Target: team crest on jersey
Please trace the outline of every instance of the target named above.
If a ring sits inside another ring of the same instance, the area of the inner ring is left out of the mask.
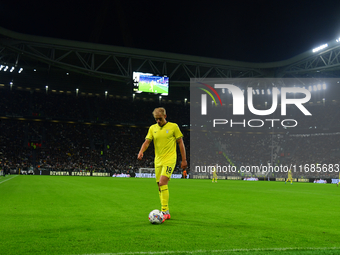
[[[169,129],[166,129],[166,133],[169,133]]]

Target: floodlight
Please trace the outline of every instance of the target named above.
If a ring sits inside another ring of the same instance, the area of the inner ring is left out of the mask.
[[[317,52],[329,46],[327,45],[329,44],[324,44],[318,47],[313,49],[313,53]]]

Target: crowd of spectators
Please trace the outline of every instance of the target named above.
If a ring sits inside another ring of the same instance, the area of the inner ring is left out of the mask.
[[[164,106],[167,111],[167,120],[179,124],[184,136],[189,166],[206,166],[216,163],[223,166],[234,166],[237,170],[225,174],[241,176],[240,166],[265,166],[269,163],[276,165],[296,165],[297,172],[293,178],[339,178],[338,171],[314,172],[299,168],[300,165],[322,164],[339,164],[340,151],[337,146],[340,135],[333,131],[340,126],[338,104],[307,106],[308,110],[313,113],[313,120],[305,116],[298,110],[288,109],[286,118],[298,120],[301,135],[291,134],[288,129],[278,135],[268,133],[271,129],[262,129],[258,132],[249,133],[249,127],[240,132],[230,132],[230,129],[217,129],[216,133],[205,129],[208,124],[203,117],[199,119],[202,128],[198,132],[196,126],[190,127],[190,117],[189,104],[179,103],[164,103],[157,101],[134,100],[126,98],[109,98],[94,96],[82,96],[32,91],[22,91],[1,89],[0,112],[0,157],[2,164],[6,164],[12,168],[26,168],[32,166],[43,169],[75,171],[92,171],[116,173],[127,173],[136,172],[141,167],[153,167],[154,152],[152,145],[145,154],[143,161],[137,161],[137,154],[145,138],[148,126],[154,123],[152,112],[155,107]],[[286,172],[274,172],[269,177],[286,177]],[[178,160],[175,171],[180,173],[180,155],[178,150]],[[267,118],[279,118],[276,112]],[[247,111],[244,119],[252,118]],[[313,128],[318,130],[318,135],[312,132]],[[216,110],[211,115],[220,116]]]
[[[0,91],[2,100],[0,100],[0,116],[34,118],[38,118],[46,120],[59,120],[98,123],[136,125],[149,125],[154,122],[152,114],[153,109],[161,105],[166,107],[168,118],[180,125],[188,125],[190,121],[189,108],[189,104],[180,103],[164,102],[157,100],[144,100],[141,98],[123,98],[99,96],[85,96],[81,95],[77,96],[72,94],[43,92],[39,91],[30,91],[1,89]]]
[[[192,142],[191,154],[192,172],[199,175],[206,174],[196,170],[196,165],[198,170],[205,166],[210,166],[216,163],[229,171],[221,171],[218,175],[237,176],[247,176],[273,178],[287,178],[287,171],[291,168],[293,172],[293,177],[305,179],[312,178],[336,179],[339,178],[340,164],[340,149],[338,146],[340,139],[340,133],[326,133],[297,135],[291,134],[260,134],[209,132],[194,132],[190,133]],[[269,166],[272,166],[273,171],[269,171]]]
[[[25,121],[2,119],[0,123],[1,132],[0,137],[0,155],[3,162],[11,168],[26,168],[32,166],[38,168],[59,171],[90,171],[120,173],[129,173],[138,171],[139,167],[148,168],[153,168],[154,150],[152,144],[146,153],[142,161],[137,161],[137,155],[147,133],[147,128],[143,127],[137,127],[106,125],[101,125],[77,123],[70,123],[42,121]],[[187,151],[189,152],[189,142],[188,131],[183,130],[185,137],[185,143]],[[175,173],[182,172],[179,168],[181,158],[179,155]],[[31,143],[39,145],[32,147]]]

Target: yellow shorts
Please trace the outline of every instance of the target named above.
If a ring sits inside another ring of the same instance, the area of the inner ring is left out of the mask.
[[[166,164],[158,166],[155,167],[156,182],[159,182],[160,180],[160,176],[162,175],[168,177],[170,179],[173,172],[176,164],[175,163],[173,164]]]

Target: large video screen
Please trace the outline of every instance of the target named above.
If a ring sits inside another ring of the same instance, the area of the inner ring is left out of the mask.
[[[165,76],[159,76],[149,73],[133,72],[133,91],[137,93],[145,92],[150,93],[154,93],[164,95],[168,95],[169,93],[169,77]]]

